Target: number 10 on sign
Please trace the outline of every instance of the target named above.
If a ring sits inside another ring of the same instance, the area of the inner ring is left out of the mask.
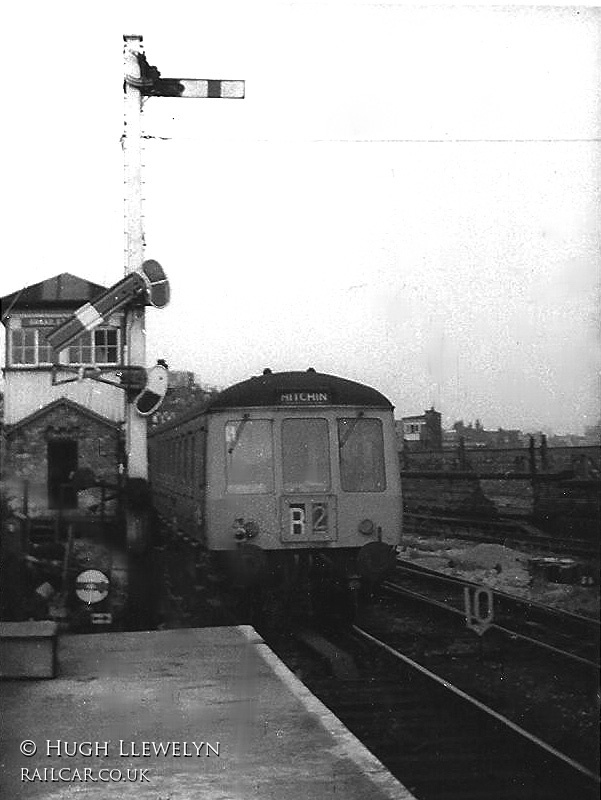
[[[493,609],[493,595],[492,591],[489,587],[481,586],[476,587],[467,585],[464,589],[464,602],[467,627],[481,636],[486,632],[492,623],[494,614]]]

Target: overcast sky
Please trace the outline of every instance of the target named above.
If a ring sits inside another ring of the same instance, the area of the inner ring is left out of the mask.
[[[166,77],[245,79],[245,100],[147,99],[144,109],[145,213],[146,257],[161,261],[173,286],[170,307],[147,313],[148,363],[163,356],[173,368],[193,370],[201,382],[222,387],[262,371],[314,368],[372,384],[389,396],[401,417],[435,405],[447,423],[480,419],[485,426],[580,432],[599,418],[600,148],[601,10],[587,7],[441,7],[363,2],[197,2],[88,4],[59,2],[15,3],[4,14],[0,56],[3,76],[2,177],[4,198],[2,295],[65,271],[109,285],[123,276],[123,76],[122,33],[142,33],[148,60]]]

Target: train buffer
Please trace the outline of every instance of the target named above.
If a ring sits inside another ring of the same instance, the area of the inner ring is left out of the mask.
[[[199,797],[285,797],[289,800],[337,796],[355,800],[412,800],[413,796],[276,657],[252,627],[240,626],[64,636],[59,640],[58,675],[51,681],[10,681],[3,684],[3,767],[0,785],[3,796],[24,800],[52,788],[53,797],[59,800],[72,792],[74,783],[82,792],[84,779],[94,782],[93,790],[101,798],[134,794],[191,799]]]

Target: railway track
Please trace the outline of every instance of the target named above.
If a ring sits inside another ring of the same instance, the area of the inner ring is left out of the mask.
[[[594,557],[599,558],[599,546],[585,539],[580,540],[558,537],[545,533],[525,520],[509,518],[499,518],[491,519],[483,518],[455,517],[432,514],[422,514],[406,511],[403,515],[405,531],[414,535],[434,535],[459,538],[480,542],[491,542],[513,547],[517,546],[568,555]]]
[[[493,621],[489,628],[514,640],[518,639],[544,649],[555,656],[599,670],[600,628],[599,620],[553,608],[497,590],[491,590]],[[402,595],[429,603],[465,619],[465,589],[480,590],[482,585],[462,578],[451,576],[408,562],[399,562],[394,577],[384,584],[384,590],[397,595]]]
[[[364,608],[358,622],[364,629],[471,695],[561,752],[583,764],[595,773],[599,770],[598,688],[599,676],[598,663],[569,655],[559,648],[545,647],[527,637],[490,628],[480,636],[467,627],[464,612],[450,611],[446,604],[415,592],[389,594],[385,588],[378,601]]]
[[[512,695],[516,682],[525,669],[524,664],[511,664],[511,657],[503,650],[505,685],[500,697],[495,686],[487,679],[482,682],[481,673],[499,672],[496,647],[466,631],[459,615],[445,613],[446,640],[437,626],[429,627],[417,610],[424,604],[412,601],[403,621],[398,620],[398,596],[370,606],[355,630],[333,635],[314,631],[296,638],[281,632],[290,630],[289,620],[278,629],[269,619],[265,630],[255,625],[271,647],[300,678],[419,800],[548,800],[597,797],[599,788],[595,765],[594,745],[574,737],[572,750],[564,745],[570,735],[547,741],[548,718],[538,719],[538,708],[528,709],[520,719],[524,697]],[[214,624],[236,624],[226,602],[215,611]],[[455,663],[461,665],[457,679],[446,671],[448,656],[455,648]],[[579,714],[584,704],[569,697],[569,708]],[[537,717],[538,726],[531,721],[533,714]],[[534,678],[537,689],[541,680]]]
[[[415,796],[423,800],[553,800],[575,797],[586,799],[598,796],[599,780],[593,771],[528,733],[483,703],[403,654],[394,646],[362,625],[353,627],[352,632],[324,635],[313,632],[301,634],[294,647],[270,643],[283,660],[299,673],[306,684]],[[313,661],[306,655],[311,650]]]

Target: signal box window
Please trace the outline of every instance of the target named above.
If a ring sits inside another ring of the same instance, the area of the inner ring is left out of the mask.
[[[96,364],[118,363],[118,329],[112,328],[101,328],[93,332],[94,338],[94,360]]]
[[[34,366],[52,363],[52,348],[46,339],[46,335],[52,328],[20,328],[11,331],[11,364],[16,365],[30,365]]]
[[[380,492],[386,489],[383,434],[381,421],[377,419],[356,418],[343,418],[338,420],[339,454],[342,490],[350,492]]]
[[[268,420],[252,420],[245,418],[240,420],[228,421],[225,426],[227,492],[243,494],[262,493],[273,491],[273,464],[272,423]]]
[[[292,418],[284,420],[282,426],[283,482],[284,492],[311,492],[328,491],[330,487],[330,470],[328,424],[325,419],[307,419]]]
[[[78,337],[73,344],[68,347],[68,360],[70,364],[94,364],[98,365],[117,364],[119,360],[119,330],[115,328],[99,328],[91,332],[87,332]]]

